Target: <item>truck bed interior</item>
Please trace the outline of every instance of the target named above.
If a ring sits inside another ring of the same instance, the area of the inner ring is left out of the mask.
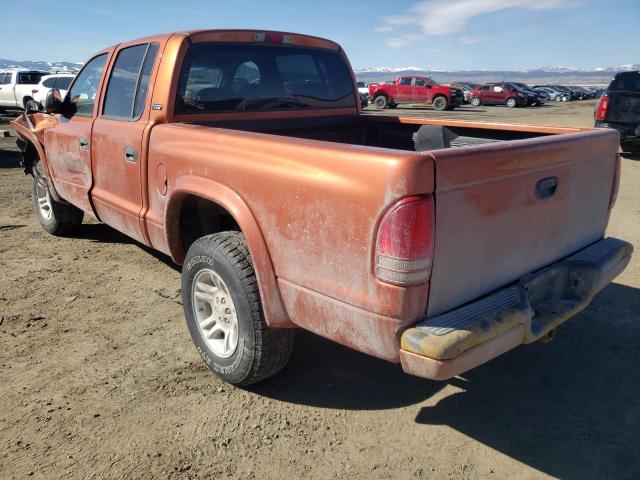
[[[461,122],[452,122],[448,125],[401,122],[395,117],[386,117],[361,115],[344,117],[325,117],[298,119],[202,122],[196,122],[202,125],[292,137],[410,151],[424,151],[445,148],[451,148],[538,137],[558,133],[534,127],[530,130],[516,129],[510,130],[507,125],[496,128],[483,128],[476,123],[473,127],[456,125]],[[568,133],[579,129],[565,129]]]

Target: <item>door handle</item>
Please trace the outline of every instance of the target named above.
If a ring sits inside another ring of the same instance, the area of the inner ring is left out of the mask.
[[[88,150],[89,146],[89,142],[88,138],[84,137],[80,137],[79,142],[80,148],[83,150]]]
[[[126,161],[133,163],[137,162],[138,158],[138,153],[136,148],[131,146],[126,146],[124,156]]]
[[[540,200],[550,197],[555,194],[558,184],[558,177],[549,177],[539,181],[536,186],[536,198]]]

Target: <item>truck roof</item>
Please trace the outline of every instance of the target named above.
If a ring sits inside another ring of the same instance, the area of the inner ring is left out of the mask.
[[[336,50],[340,49],[339,44],[330,40],[318,37],[296,33],[256,29],[202,29],[198,30],[190,30],[180,31],[158,34],[127,41],[103,49],[99,53],[108,51],[124,43],[129,44],[141,43],[154,41],[161,42],[165,41],[175,35],[182,35],[190,38],[195,42],[223,42],[262,43],[287,44]]]

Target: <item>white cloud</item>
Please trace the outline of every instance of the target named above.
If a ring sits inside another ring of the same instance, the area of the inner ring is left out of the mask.
[[[472,45],[485,42],[490,40],[490,38],[486,37],[478,37],[470,35],[463,35],[458,38],[458,43],[461,45]]]
[[[416,3],[400,14],[383,18],[383,24],[378,29],[388,27],[391,30],[395,30],[399,27],[416,27],[421,34],[410,34],[398,35],[388,39],[387,44],[392,47],[396,48],[410,44],[426,36],[459,35],[459,43],[469,45],[477,42],[482,37],[472,37],[464,34],[466,28],[470,21],[479,16],[507,10],[518,10],[538,11],[557,10],[578,5],[578,0],[423,0]]]
[[[376,27],[374,30],[377,32],[389,32],[393,31],[393,27],[390,25],[383,25]]]

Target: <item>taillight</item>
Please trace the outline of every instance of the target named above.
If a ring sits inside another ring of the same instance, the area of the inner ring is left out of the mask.
[[[609,211],[612,210],[616,202],[619,190],[620,179],[621,169],[621,159],[620,154],[616,154],[616,157],[614,170],[613,183],[611,191],[610,199],[609,204]]]
[[[603,94],[600,100],[596,109],[596,120],[601,121],[602,121],[606,120],[606,116],[609,102],[609,99],[606,93],[604,94]]]
[[[430,278],[433,253],[434,225],[434,205],[431,197],[411,197],[402,200],[387,211],[382,219],[379,227],[376,247],[375,266],[377,277],[386,282],[398,285],[410,285],[424,283]]]

